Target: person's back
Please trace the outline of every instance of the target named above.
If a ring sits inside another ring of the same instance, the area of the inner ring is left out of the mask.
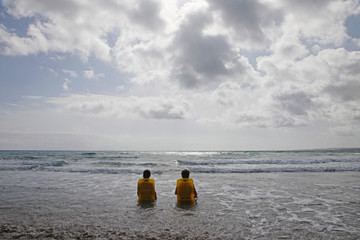
[[[197,193],[192,179],[189,178],[190,172],[187,170],[183,170],[182,172],[182,176],[183,178],[177,180],[177,184],[176,188],[175,193],[177,196],[177,201],[180,203],[194,203],[195,199],[196,197],[197,199]]]
[[[155,184],[154,179],[151,179],[149,178],[151,174],[149,170],[145,170],[143,174],[144,179],[139,179],[138,182],[138,186],[137,190],[138,198],[139,201],[152,201],[156,200],[157,196],[156,197]]]

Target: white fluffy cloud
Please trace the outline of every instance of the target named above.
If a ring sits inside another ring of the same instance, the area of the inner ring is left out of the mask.
[[[106,76],[103,73],[95,74],[96,73],[92,70],[86,70],[82,72],[84,77],[88,79],[98,79],[103,78]]]
[[[251,85],[228,82],[220,85],[213,96],[224,111],[224,115],[213,118],[210,122],[219,122],[224,125],[233,124],[246,126],[269,127],[292,127],[310,125],[317,121],[326,121],[335,125],[340,125],[344,127],[359,128],[359,112],[360,72],[356,66],[360,66],[360,52],[349,52],[344,49],[331,49],[321,51],[318,55],[305,58],[285,68],[273,64],[272,56],[259,59],[259,68],[267,73],[258,80],[256,85]]]
[[[102,60],[107,61],[111,60],[111,49],[107,41],[106,37],[116,29],[125,26],[129,18],[136,19],[138,24],[146,25],[150,22],[155,25],[158,20],[151,20],[158,17],[146,12],[143,5],[140,0],[138,9],[128,9],[129,3],[116,1],[93,1],[90,3],[87,1],[50,1],[32,0],[28,1],[18,0],[13,1],[2,1],[8,13],[17,18],[29,18],[33,20],[31,24],[29,24],[26,36],[22,37],[13,33],[3,25],[1,25],[1,31],[3,36],[2,41],[5,45],[2,52],[8,55],[26,55],[41,52],[68,52],[78,54],[85,60],[92,55]],[[145,14],[147,18],[142,20],[136,17],[142,14]],[[148,3],[147,6],[153,6],[152,10],[156,10],[156,5]]]
[[[359,129],[360,51],[343,47],[347,41],[360,41],[348,35],[345,22],[348,17],[359,12],[359,3],[355,0],[340,1],[334,0],[311,1],[239,0],[217,1],[160,1],[118,1],[52,0],[6,0],[2,2],[7,13],[16,18],[25,18],[30,21],[26,31],[22,36],[3,24],[0,25],[0,50],[3,55],[27,55],[42,52],[72,53],[79,56],[85,61],[92,56],[102,61],[114,63],[120,72],[126,72],[133,87],[130,96],[104,96],[93,94],[83,95],[77,94],[54,98],[48,102],[77,112],[105,116],[124,117],[128,116],[155,119],[183,119],[191,116],[196,122],[236,127],[296,127],[314,124],[319,121],[326,121],[337,132],[349,132],[345,129]],[[98,76],[93,69],[81,73],[86,78],[101,78],[106,82],[106,73]],[[73,71],[62,70],[71,77],[79,76]],[[68,91],[70,80],[66,79],[62,88]],[[110,36],[115,39],[111,44]],[[147,97],[146,91],[152,92]],[[193,94],[200,90],[200,95]],[[162,97],[152,97],[156,94]]]
[[[160,96],[158,97],[138,97],[134,96],[128,97],[122,97],[98,95],[67,95],[69,96],[49,99],[47,101],[58,106],[59,110],[64,111],[70,111],[74,113],[83,114],[99,117],[110,117],[130,119],[137,119],[141,118],[150,119],[184,119],[189,117],[189,112],[192,105],[185,100],[180,98],[169,98]]]

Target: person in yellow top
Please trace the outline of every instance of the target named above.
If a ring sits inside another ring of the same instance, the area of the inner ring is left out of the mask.
[[[154,179],[150,179],[151,174],[149,170],[145,170],[143,173],[143,178],[138,180],[138,184],[137,189],[138,200],[142,202],[143,201],[153,201],[157,199],[157,197],[155,189],[155,184]]]
[[[197,198],[197,193],[192,179],[189,178],[190,174],[190,170],[184,169],[181,174],[182,178],[177,180],[177,185],[175,191],[175,195],[177,195],[177,199],[178,203],[194,203],[196,198]]]

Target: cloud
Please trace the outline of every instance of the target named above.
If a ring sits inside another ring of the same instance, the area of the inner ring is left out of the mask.
[[[26,95],[21,97],[25,99],[35,100],[39,100],[43,98],[42,96],[32,96]]]
[[[149,0],[147,1],[137,1],[135,4],[136,8],[131,10],[129,13],[129,16],[132,21],[141,25],[153,31],[155,31],[160,30],[164,28],[165,24],[164,20],[161,19],[159,15],[161,8],[161,7],[159,3],[154,1]]]
[[[185,100],[176,98],[169,98],[160,96],[158,97],[137,97],[133,96],[129,97],[121,97],[101,95],[67,95],[69,96],[49,99],[48,102],[58,106],[58,107],[64,111],[69,111],[92,116],[103,117],[110,117],[130,119],[134,118],[155,119],[184,119],[189,117],[189,113],[192,105]]]
[[[175,54],[173,55],[174,63],[173,75],[177,78],[182,86],[189,88],[198,86],[203,81],[211,81],[218,76],[226,75],[227,71],[225,65],[225,61],[228,60],[229,46],[224,36],[204,36],[202,32],[204,28],[211,20],[210,16],[205,13],[201,13],[199,14],[195,14],[189,17],[187,21],[181,27],[174,37],[173,49]]]
[[[57,78],[58,74],[54,69],[50,68],[48,69],[50,73],[51,72],[54,76],[56,76]]]
[[[120,85],[116,87],[116,91],[119,92],[124,90],[126,88],[122,85]]]
[[[307,115],[307,110],[311,109],[314,104],[312,100],[312,96],[306,93],[307,92],[303,92],[299,91],[301,92],[287,93],[282,93],[274,96],[274,99],[276,103],[277,103],[279,108],[288,112],[291,114],[298,115]]]
[[[357,129],[351,126],[340,126],[342,127],[338,127],[330,128],[330,131],[336,135],[348,137],[355,136],[355,132],[359,129]]]
[[[33,21],[29,26],[26,33],[23,38],[11,32],[2,25],[0,29],[2,37],[2,43],[6,46],[2,50],[3,54],[10,55],[27,55],[39,52],[57,52],[78,54],[83,60],[87,60],[89,56],[93,55],[104,61],[110,61],[110,48],[107,42],[104,38],[107,32],[115,28],[124,16],[121,5],[114,2],[109,2],[105,4],[101,1],[94,1],[90,4],[79,1],[62,1],[60,4],[55,1],[45,1],[32,0],[26,1],[22,0],[8,1],[4,0],[3,5],[8,13],[17,18],[27,18]]]
[[[77,76],[77,72],[72,70],[64,69],[61,71],[67,74],[71,77],[76,78]]]
[[[214,12],[219,12],[224,26],[225,27],[229,26],[234,34],[237,41],[240,42],[242,47],[251,48],[265,48],[268,41],[267,31],[274,26],[281,24],[284,14],[281,9],[272,7],[277,4],[264,4],[259,1],[247,0],[232,0],[224,1],[208,0],[211,8]]]
[[[67,78],[65,78],[64,82],[62,87],[63,87],[64,90],[69,90],[69,85],[71,82],[72,81]]]
[[[340,47],[339,49],[327,49],[320,52],[315,56],[313,55],[287,63],[275,65],[276,54],[259,58],[259,69],[267,73],[263,75],[254,75],[246,81],[239,82],[229,80],[219,85],[212,95],[212,99],[208,103],[216,107],[216,111],[207,116],[203,116],[198,119],[200,123],[215,125],[219,124],[226,127],[278,128],[283,127],[291,128],[296,127],[313,126],[322,121],[324,125],[337,126],[341,129],[348,129],[351,125],[352,129],[360,129],[360,116],[359,81],[360,73],[356,67],[360,65],[360,51],[348,51]],[[340,131],[333,131],[334,134]]]
[[[324,92],[336,98],[338,98],[338,100],[347,102],[348,101],[359,101],[360,99],[360,82],[358,81],[352,81],[350,82],[344,83],[340,83],[336,85],[331,85],[327,86],[324,90]]]
[[[83,76],[88,79],[98,79],[103,78],[106,76],[103,73],[95,74],[93,70],[87,70],[83,71]]]
[[[277,94],[270,89],[257,84],[250,84],[230,82],[225,82],[218,87],[212,96],[217,105],[217,111],[211,116],[200,118],[198,122],[213,126],[219,124],[227,128],[237,128],[241,127],[252,128],[281,128],[286,127],[290,128],[304,126],[311,123],[308,115],[306,111],[312,109],[313,104],[310,98],[303,98],[306,94],[300,92]]]
[[[273,128],[310,126],[323,121],[342,130],[345,124],[359,125],[360,50],[346,48],[345,43],[349,41],[358,42],[354,37],[349,36],[345,24],[347,18],[359,12],[359,1],[322,0],[318,1],[275,0],[236,0],[218,1],[212,0],[179,2],[156,0],[146,1],[103,1],[95,0],[91,2],[66,0],[61,2],[32,0],[4,0],[4,10],[14,18],[25,19],[29,22],[25,33],[17,33],[4,23],[0,25],[0,50],[3,55],[25,55],[43,53],[72,53],[86,62],[90,56],[116,66],[118,71],[126,76],[112,88],[127,97],[106,96],[98,94],[80,95],[69,95],[48,100],[61,109],[101,117],[157,119],[186,119],[191,118],[199,123],[209,123],[219,126],[243,128]],[[106,83],[106,72],[87,66],[79,70],[62,70],[66,75],[63,88],[69,91],[70,79],[80,76],[89,79],[102,79]]]
[[[24,18],[28,18],[30,22],[26,33],[18,35],[5,27],[2,23],[0,26],[0,31],[1,35],[0,42],[3,46],[1,49],[2,54],[9,55],[24,55],[35,54],[39,52],[45,52],[72,53],[80,56],[83,61],[87,61],[90,56],[94,56],[103,61],[111,61],[112,57],[111,48],[107,38],[110,34],[118,32],[119,28],[122,36],[126,31],[137,32],[136,35],[141,36],[145,35],[144,30],[151,32],[157,32],[165,28],[165,21],[160,17],[161,5],[160,1],[106,1],[106,3],[97,0],[93,1],[89,4],[88,2],[67,0],[60,3],[53,1],[25,0],[16,0],[14,1],[4,0],[2,4],[6,12],[17,19]]]
[[[346,19],[352,12],[356,11],[358,4],[356,1],[340,1],[334,0],[308,1],[285,0],[281,1],[282,8],[284,8],[287,14],[286,19],[286,24],[289,28],[298,29],[297,31],[300,32],[303,38],[311,39],[314,43],[325,44],[333,44],[336,46],[340,46],[348,37],[346,31],[345,23]]]
[[[18,36],[14,33],[10,31],[2,24],[0,24],[0,50],[2,54],[7,55],[27,55],[36,53],[41,49],[39,39],[42,39],[42,36],[35,35],[40,33],[36,30],[36,26],[30,24],[27,34],[30,36],[27,38],[23,38]]]
[[[219,34],[205,33],[206,28],[213,23],[212,14],[202,11],[189,14],[180,25],[179,30],[175,33],[173,41],[171,45],[172,54],[171,58],[172,62],[172,78],[176,79],[181,86],[189,89],[210,84],[214,82],[221,82],[228,77],[232,77],[237,73],[242,73],[245,68],[239,56],[229,43],[228,38],[224,35]]]

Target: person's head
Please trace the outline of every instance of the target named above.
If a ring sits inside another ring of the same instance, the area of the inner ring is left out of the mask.
[[[151,175],[151,174],[149,170],[145,170],[143,173],[143,177],[145,178],[149,178]]]
[[[184,170],[183,170],[181,174],[183,178],[189,178],[190,174],[190,171],[186,169]]]

